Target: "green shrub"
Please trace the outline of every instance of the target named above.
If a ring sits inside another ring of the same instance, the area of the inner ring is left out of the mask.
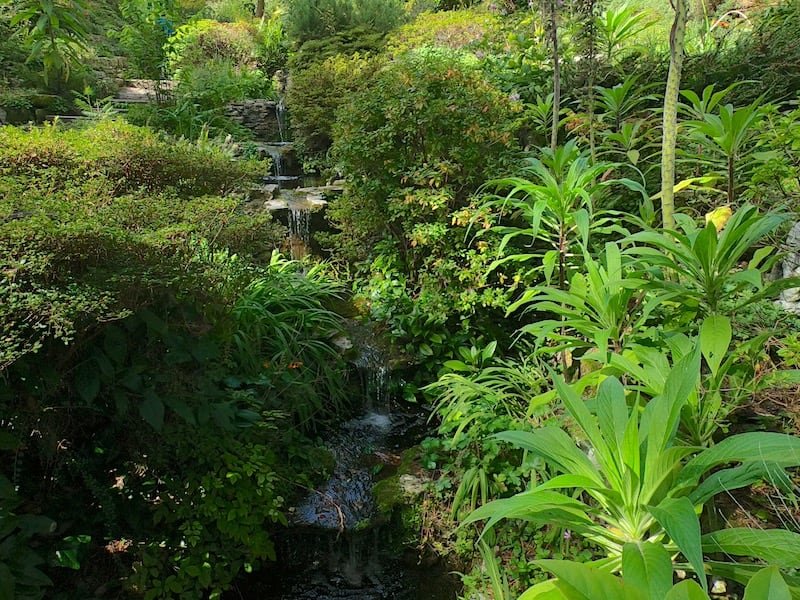
[[[389,31],[400,23],[404,14],[403,4],[398,0],[288,0],[285,16],[287,33],[293,39],[301,43],[308,40],[324,38],[355,27],[362,27],[370,31],[385,33]]]
[[[405,51],[425,46],[459,49],[463,48],[502,51],[506,45],[506,37],[501,21],[498,16],[482,7],[439,12],[423,12],[411,22],[402,26],[390,34],[387,41],[387,47],[390,52],[399,54]]]
[[[224,61],[236,68],[255,68],[257,54],[256,27],[245,22],[229,23],[222,23],[204,18],[179,27],[167,43],[167,61],[169,72],[178,73],[185,67],[197,67],[214,60]]]
[[[200,108],[207,109],[220,108],[231,102],[252,98],[273,97],[272,83],[260,70],[249,67],[237,67],[230,60],[220,59],[211,59],[200,65],[182,68],[177,77],[178,83],[177,98],[190,100]]]
[[[506,170],[518,147],[514,133],[516,105],[487,81],[473,58],[451,51],[426,49],[405,55],[385,67],[337,113],[332,153],[340,169],[348,176],[348,191],[329,206],[329,219],[341,231],[327,240],[340,256],[362,263],[367,278],[361,290],[375,318],[388,322],[406,348],[432,362],[433,357],[446,358],[453,348],[449,326],[460,328],[459,319],[485,307],[503,306],[506,297],[487,287],[487,271],[493,259],[492,238],[465,243],[471,218],[469,204],[472,193],[493,173]]]
[[[436,224],[449,228],[451,212],[464,206],[470,194],[494,172],[505,168],[504,163],[517,148],[514,133],[514,104],[489,84],[475,63],[458,53],[425,49],[404,56],[384,68],[339,111],[334,129],[334,155],[340,168],[354,183],[349,194],[336,204],[330,215],[352,243],[351,249],[360,246],[359,256],[385,236],[406,247],[408,268],[415,263],[412,256],[421,258],[438,245],[439,233],[430,227]]]
[[[287,95],[287,106],[291,115],[291,126],[296,148],[308,162],[318,163],[322,161],[332,143],[332,130],[337,110],[348,101],[349,97],[364,88],[380,63],[379,59],[365,57],[358,54],[350,56],[338,55],[319,62],[312,63],[302,70],[293,72]]]
[[[363,27],[354,27],[325,38],[309,40],[303,43],[292,55],[289,60],[289,68],[292,73],[297,73],[309,68],[312,64],[333,58],[340,55],[347,56],[358,54],[364,57],[380,53],[385,45],[385,37],[383,33],[371,31]]]
[[[256,178],[266,171],[266,166],[258,161],[232,162],[229,153],[211,144],[197,144],[186,141],[168,141],[149,130],[119,121],[104,120],[81,130],[65,130],[52,126],[29,131],[8,127],[0,128],[0,175],[10,175],[34,177],[58,177],[73,181],[100,176],[118,193],[143,188],[150,191],[173,189],[180,195],[222,194],[231,191]]]
[[[337,290],[317,269],[305,277],[298,266],[280,260],[271,253],[285,232],[264,212],[248,215],[238,198],[205,195],[213,191],[231,191],[247,181],[252,165],[240,163],[209,143],[168,142],[147,130],[116,122],[101,122],[83,130],[0,128],[0,367],[0,516],[9,527],[0,550],[0,575],[5,586],[12,580],[18,593],[41,598],[47,585],[77,597],[89,597],[98,586],[114,580],[114,594],[124,581],[146,598],[200,597],[226,590],[240,571],[255,569],[274,556],[271,537],[295,480],[308,486],[319,454],[301,433],[342,408],[342,364],[329,339],[340,330],[337,316],[321,307]],[[75,548],[78,539],[92,557],[114,555],[114,560],[84,561]],[[54,515],[57,528],[47,519],[27,513]]]
[[[183,427],[174,429],[164,438],[172,454],[160,453],[161,462],[151,461],[159,490],[165,499],[154,508],[153,522],[161,530],[149,540],[134,568],[130,584],[147,599],[186,597],[201,597],[210,592],[214,598],[229,588],[237,575],[245,570],[251,571],[264,561],[275,559],[275,550],[269,531],[275,523],[287,523],[282,511],[283,500],[276,472],[277,455],[271,448],[275,435],[268,429],[237,436],[226,432],[214,437],[206,435],[198,437],[195,429]],[[180,462],[187,456],[193,457],[190,470]]]

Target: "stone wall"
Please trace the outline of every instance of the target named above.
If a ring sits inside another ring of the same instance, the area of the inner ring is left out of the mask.
[[[253,132],[256,140],[268,142],[281,141],[281,134],[277,114],[277,103],[271,100],[261,99],[252,99],[229,104],[226,108],[226,116]]]

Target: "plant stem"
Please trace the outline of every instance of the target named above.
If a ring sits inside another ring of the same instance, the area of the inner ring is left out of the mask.
[[[561,95],[560,62],[558,36],[557,5],[557,0],[549,0],[551,37],[553,54],[553,120],[551,130],[551,149],[554,153],[558,145],[558,135]]]
[[[670,37],[670,64],[664,100],[663,121],[662,156],[661,166],[662,224],[665,229],[674,229],[674,213],[675,160],[677,136],[677,109],[684,55],[684,45],[688,12],[687,0],[674,0],[675,17]]]

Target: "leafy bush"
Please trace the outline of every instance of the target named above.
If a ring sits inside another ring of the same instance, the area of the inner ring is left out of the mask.
[[[286,100],[291,116],[292,133],[296,148],[307,161],[318,163],[322,161],[332,143],[332,130],[337,110],[349,100],[350,96],[364,88],[380,63],[379,59],[365,57],[358,54],[350,56],[336,55],[328,59],[311,63],[305,69],[292,72],[291,81]]]
[[[10,581],[36,598],[51,579],[56,587],[86,598],[102,583],[123,581],[146,598],[218,596],[241,571],[255,569],[274,556],[271,529],[284,520],[280,511],[294,480],[309,485],[308,476],[319,471],[319,456],[303,433],[343,408],[343,366],[330,338],[339,332],[338,318],[322,306],[337,290],[318,270],[305,278],[298,267],[271,254],[284,233],[266,213],[246,214],[237,198],[205,195],[213,191],[235,191],[248,181],[251,165],[238,162],[212,144],[168,143],[151,132],[120,123],[101,122],[86,129],[65,131],[52,127],[35,130],[1,129],[0,171],[0,342],[0,413],[0,516],[11,529],[3,533],[0,567],[4,588]],[[74,548],[78,537],[95,556],[112,558],[83,563]],[[47,519],[20,514],[31,511],[58,517],[56,529]],[[43,564],[63,564],[80,572],[53,569]],[[51,557],[62,546],[62,563]],[[46,538],[31,538],[46,528]]]
[[[288,0],[285,16],[287,33],[293,39],[301,43],[308,40],[324,38],[355,27],[362,27],[371,31],[386,33],[399,24],[404,15],[403,4],[398,0]]]
[[[506,46],[506,37],[501,20],[493,13],[482,7],[468,9],[438,12],[423,12],[411,22],[400,27],[389,35],[387,42],[387,48],[389,52],[396,54],[426,46],[456,49],[468,49],[501,52]]]
[[[505,300],[486,288],[486,269],[492,257],[487,240],[464,247],[463,241],[471,218],[460,211],[468,210],[470,196],[492,171],[503,170],[517,148],[514,133],[515,105],[487,81],[474,61],[450,50],[424,50],[402,56],[382,69],[337,113],[332,154],[351,183],[345,195],[331,204],[328,216],[342,233],[329,237],[339,254],[352,260],[365,260],[372,278],[364,291],[372,303],[375,317],[395,319],[394,326],[408,334],[418,329],[424,337],[453,316],[453,309],[468,315],[477,307],[501,305]],[[394,284],[399,288],[391,296],[381,292]],[[423,301],[409,313],[408,300]],[[426,348],[418,338],[417,348]],[[407,326],[399,325],[409,317]]]
[[[243,22],[231,23],[223,23],[206,19],[202,19],[179,27],[167,42],[167,62],[170,73],[179,73],[183,68],[201,66],[208,61],[224,61],[239,69],[256,67],[257,47],[256,39],[257,33],[255,26]]]
[[[516,148],[513,132],[514,105],[487,82],[477,67],[462,55],[444,51],[424,50],[406,55],[385,67],[339,111],[334,129],[334,156],[342,171],[358,184],[332,210],[333,221],[345,232],[339,239],[352,241],[347,248],[361,256],[385,235],[405,247],[407,267],[411,265],[417,246],[427,255],[443,239],[434,224],[449,224],[451,212],[464,206],[469,196],[493,171],[500,169]]]
[[[357,54],[363,57],[380,53],[385,45],[385,37],[382,33],[370,31],[363,27],[354,27],[322,39],[312,39],[305,42],[294,52],[289,60],[289,68],[292,73],[299,73],[315,63],[340,56],[350,56]]]
[[[168,141],[149,130],[119,121],[103,120],[83,130],[66,129],[50,126],[30,131],[10,127],[0,128],[0,174],[33,177],[59,177],[75,181],[99,175],[117,193],[143,188],[150,191],[173,189],[180,195],[222,194],[231,191],[266,172],[266,166],[256,161],[232,162],[230,153],[209,143],[194,143],[186,141]]]

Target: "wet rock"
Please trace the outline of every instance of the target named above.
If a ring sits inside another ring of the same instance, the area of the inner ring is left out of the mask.
[[[800,220],[791,229],[787,237],[786,244],[787,253],[782,264],[782,278],[796,277],[800,276]],[[783,291],[776,303],[785,310],[796,314],[800,314],[800,288],[790,288]]]
[[[404,474],[399,476],[398,481],[400,488],[405,495],[410,498],[415,498],[423,494],[427,486],[428,480],[420,476],[411,474]]]

